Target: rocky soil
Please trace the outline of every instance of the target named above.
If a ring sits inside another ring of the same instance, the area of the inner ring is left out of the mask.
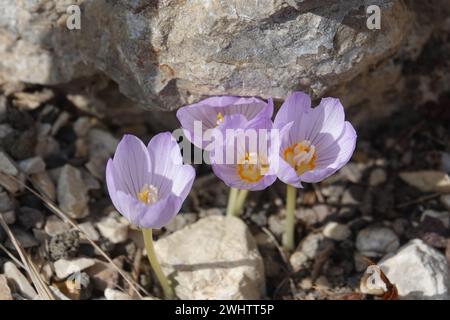
[[[156,231],[156,247],[164,268],[176,285],[176,293],[182,299],[374,299],[379,297],[360,292],[360,282],[369,263],[377,263],[386,276],[397,288],[399,298],[450,299],[450,144],[450,97],[448,93],[433,101],[411,109],[402,109],[389,118],[371,122],[358,128],[359,140],[352,161],[338,173],[320,184],[308,185],[298,194],[296,238],[299,245],[291,255],[282,251],[279,246],[284,220],[284,184],[277,183],[267,190],[250,194],[242,219],[224,218],[228,189],[212,173],[207,165],[196,166],[198,177],[181,213],[166,228]],[[115,211],[107,194],[104,179],[105,164],[124,132],[134,133],[146,141],[158,130],[152,125],[138,120],[119,125],[96,112],[106,104],[101,100],[83,101],[82,97],[50,87],[7,83],[2,85],[0,99],[0,213],[5,226],[0,228],[0,299],[37,299],[42,294],[22,264],[18,251],[22,251],[35,267],[42,280],[57,299],[130,299],[138,297],[132,286],[102,254],[106,253],[134,285],[142,287],[141,294],[148,299],[161,298],[161,291],[147,261],[140,233]],[[48,206],[54,202],[80,229],[75,228]],[[152,117],[152,112],[140,111],[140,118]],[[88,238],[97,244],[98,248],[93,247]]]

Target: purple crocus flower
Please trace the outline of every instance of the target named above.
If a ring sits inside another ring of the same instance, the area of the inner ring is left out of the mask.
[[[273,125],[272,121],[268,118],[261,117],[248,121],[244,116],[237,114],[225,118],[221,131],[223,138],[223,142],[217,145],[217,149],[221,152],[213,151],[210,156],[212,168],[216,176],[220,178],[224,183],[230,187],[240,189],[254,191],[264,189],[274,183],[276,177],[278,154],[278,148],[272,140],[271,132]],[[231,133],[229,136],[227,132]]]
[[[280,146],[280,155],[278,177],[285,183],[301,189],[301,182],[313,183],[321,181],[333,174],[349,161],[354,151],[357,137],[355,130],[349,122],[345,120],[344,109],[338,98],[324,98],[316,108],[311,108],[311,99],[306,93],[296,92],[286,99],[276,116],[274,122],[275,128],[281,128],[289,123],[293,123],[287,133],[283,137]]]
[[[178,144],[169,131],[154,136],[146,147],[141,140],[132,135],[125,135],[118,145],[113,159],[109,159],[106,170],[106,180],[109,193],[115,208],[133,224],[142,228],[160,228],[167,224],[179,211],[183,202],[191,189],[195,176],[195,169],[189,165],[183,165],[182,158]]]
[[[252,120],[258,118],[271,118],[273,113],[273,102],[270,98],[267,103],[264,101],[255,97],[248,98],[232,96],[218,96],[205,99],[197,103],[180,108],[177,112],[177,117],[181,124],[184,131],[185,135],[189,141],[198,147],[204,149],[208,143],[202,140],[203,135],[207,130],[217,128],[222,126],[225,119],[231,115],[240,115],[244,116],[246,120]],[[197,120],[201,124],[201,128],[200,132],[194,132],[195,124]],[[195,137],[201,133],[202,137]]]

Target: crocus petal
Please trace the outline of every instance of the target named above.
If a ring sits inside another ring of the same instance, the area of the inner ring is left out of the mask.
[[[190,165],[183,165],[177,169],[176,175],[173,181],[172,192],[177,196],[184,200],[187,196],[191,189],[195,178],[195,169]]]
[[[273,113],[273,102],[271,98],[267,103],[255,97],[246,98],[242,97],[225,96],[208,98],[197,103],[180,108],[177,112],[177,116],[182,126],[186,138],[199,148],[204,148],[207,144],[201,138],[194,135],[195,126],[194,124],[198,121],[197,125],[200,129],[200,121],[202,126],[197,135],[205,133],[209,129],[222,126],[222,124],[217,122],[219,113],[225,118],[230,115],[239,114],[243,115],[248,120],[260,117],[265,117],[270,118]]]
[[[250,183],[246,182],[239,177],[237,173],[237,165],[230,165],[218,164],[212,163],[212,167],[213,171],[217,177],[223,181],[227,186],[235,188],[253,191],[257,191],[262,190],[266,188],[274,183],[277,177],[276,175],[264,175],[259,181],[254,183]]]
[[[297,174],[290,164],[288,164],[281,156],[279,159],[279,167],[277,175],[280,180],[286,184],[292,185],[293,186],[297,188],[303,188],[302,184],[301,183],[301,178]]]
[[[311,114],[310,124],[306,133],[306,140],[309,140],[317,148],[325,148],[336,141],[341,135],[344,129],[345,114],[344,109],[338,98],[323,98],[318,107],[314,108]]]
[[[143,228],[160,228],[164,226],[179,212],[182,203],[182,199],[172,194],[158,201],[152,205],[148,205],[125,193],[118,191],[118,200],[123,204],[123,215],[128,218],[133,225]]]
[[[125,135],[119,143],[113,159],[113,166],[111,166],[111,174],[114,175],[115,186],[118,191],[123,191],[130,194],[135,195],[140,191],[143,185],[148,181],[150,173],[150,159],[146,148],[140,139],[132,135]]]
[[[114,177],[115,175],[113,166],[113,160],[109,159],[107,163],[106,172],[106,181],[108,192],[115,208],[119,212],[127,218],[129,217],[125,216],[124,211],[121,207],[121,203],[119,200],[116,187],[116,183]]]
[[[343,132],[336,142],[330,145],[326,148],[322,150],[318,148],[318,158],[316,162],[317,169],[304,173],[301,177],[302,181],[313,183],[321,181],[330,176],[345,165],[350,160],[355,148],[357,135],[352,125],[346,121],[344,125],[344,130]]]
[[[283,126],[297,118],[303,113],[308,112],[311,108],[311,101],[310,96],[302,92],[295,92],[289,96],[282,105],[275,118],[274,123],[274,127],[279,128],[283,127]]]

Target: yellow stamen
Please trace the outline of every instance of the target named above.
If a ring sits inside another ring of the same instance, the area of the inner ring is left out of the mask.
[[[298,176],[306,172],[315,168],[315,162],[317,159],[317,154],[314,146],[307,140],[305,140],[298,143],[292,145],[285,149],[283,154],[284,158],[294,169]]]
[[[245,154],[242,160],[238,162],[237,171],[238,174],[241,179],[249,183],[253,183],[257,182],[262,179],[263,176],[267,173],[269,169],[269,165],[267,159],[262,156],[258,156],[257,153],[245,153]]]
[[[216,127],[220,125],[224,120],[224,117],[222,113],[220,112],[217,114]]]
[[[157,188],[152,185],[147,185],[147,184],[142,187],[141,191],[137,193],[137,196],[138,200],[146,204],[150,205],[154,203],[158,200],[158,192]]]

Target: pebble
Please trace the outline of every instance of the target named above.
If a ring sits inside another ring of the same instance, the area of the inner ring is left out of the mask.
[[[421,170],[423,171],[406,172],[402,172],[399,174],[401,179],[408,184],[418,189],[423,192],[435,192],[450,193],[450,179],[449,175],[444,172],[440,171],[428,170]]]
[[[38,241],[29,233],[17,227],[12,227],[11,230],[15,236],[20,245],[25,249],[37,246],[39,245]],[[15,251],[15,247],[13,244],[10,239],[8,239],[5,244],[6,247],[10,249],[14,249]]]
[[[165,274],[174,276],[175,290],[177,296],[181,299],[234,299],[238,300],[247,299],[259,299],[265,295],[264,264],[253,237],[245,223],[240,219],[232,217],[216,216],[210,216],[200,220],[155,242],[155,249]]]
[[[5,275],[0,274],[0,301],[7,300],[13,300],[10,288],[9,287],[7,281],[7,277],[6,279]]]
[[[340,241],[346,240],[347,239],[351,236],[351,232],[350,228],[346,225],[344,224],[340,224],[336,222],[330,222],[324,227],[323,232],[324,236],[333,240]]]
[[[440,197],[440,201],[445,208],[450,211],[450,194],[444,194],[446,195],[441,195]]]
[[[91,240],[95,241],[99,240],[100,236],[99,234],[92,223],[88,221],[78,225],[78,226]],[[86,236],[83,234],[81,234],[81,238],[86,240]]]
[[[62,210],[72,218],[77,219],[83,218],[89,215],[89,209],[88,205],[89,199],[88,194],[88,190],[82,177],[80,170],[70,165],[65,165],[62,169],[58,180],[57,193],[58,202]]]
[[[33,228],[37,228],[40,229],[44,226],[45,222],[45,215],[39,210],[29,207],[22,207],[18,210],[18,214],[17,217],[19,221],[26,230]]]
[[[14,289],[13,290],[17,292],[25,298],[31,300],[36,298],[37,294],[35,290],[24,275],[19,270],[13,262],[7,261],[3,266],[4,271],[4,275],[8,280],[11,284]]]
[[[48,197],[50,200],[55,201],[56,199],[56,193],[55,186],[53,182],[47,172],[38,172],[40,173],[33,174],[30,176],[30,180],[34,187]]]
[[[307,267],[307,262],[308,264],[309,259],[303,252],[299,251],[296,251],[290,256],[289,261],[291,266],[294,272],[297,272]]]
[[[396,285],[400,298],[405,299],[439,299],[450,300],[450,270],[448,262],[445,256],[435,249],[429,246],[419,239],[414,239],[409,242],[398,250],[395,254],[391,254],[383,258],[379,264],[381,268],[391,282]]]
[[[47,218],[46,223],[44,229],[46,233],[50,236],[54,236],[56,235],[67,231],[70,230],[70,226],[55,215],[52,215]]]
[[[87,117],[80,117],[74,122],[73,126],[74,130],[78,137],[83,137],[87,135],[92,125],[92,121],[91,118]]]
[[[11,211],[7,211],[0,213],[5,221],[7,223],[5,224],[11,225],[15,223],[16,219],[16,215],[14,210],[9,210]]]
[[[284,223],[285,219],[276,214],[273,214],[269,216],[268,221],[268,226],[270,230],[273,234],[277,236],[281,236],[284,232],[285,228],[284,227]]]
[[[450,213],[446,211],[444,211],[440,212],[429,209],[423,212],[420,218],[421,223],[422,222],[428,217],[435,219],[440,220],[445,227],[448,228],[449,228],[450,222]]]
[[[14,208],[14,202],[8,194],[7,192],[0,192],[0,212],[4,212],[15,209]]]
[[[92,281],[93,285],[96,290],[103,291],[107,288],[113,288],[117,287],[119,280],[119,275],[118,271],[109,264],[98,260],[93,266],[89,268],[86,272],[90,277]],[[119,268],[122,268],[123,263],[120,259],[115,259],[114,262]]]
[[[34,174],[39,173],[45,171],[46,166],[44,161],[41,157],[37,156],[35,157],[30,158],[20,161],[18,164],[20,169],[27,174]]]
[[[81,257],[83,258],[78,258],[70,260],[64,259],[60,259],[55,262],[54,265],[56,276],[60,279],[65,279],[70,275],[75,273],[80,272],[94,265],[96,260],[88,258]]]
[[[134,299],[130,296],[129,295],[117,290],[109,288],[106,288],[104,292],[105,298],[108,300],[132,300]]]
[[[128,239],[128,234],[129,224],[125,220],[115,216],[116,215],[112,214],[111,215],[100,220],[96,225],[101,235],[110,241],[115,244],[124,242]]]
[[[16,164],[12,158],[7,154],[3,151],[0,151],[0,172],[2,172],[16,177],[19,172]]]
[[[387,253],[392,252],[398,249],[399,245],[399,241],[398,237],[391,229],[383,227],[369,227],[360,231],[357,236],[356,242],[356,246],[359,252],[364,255],[370,257],[380,257]]]
[[[373,187],[375,187],[381,185],[387,181],[387,175],[385,170],[381,168],[376,168],[370,173],[369,180],[369,185]]]

